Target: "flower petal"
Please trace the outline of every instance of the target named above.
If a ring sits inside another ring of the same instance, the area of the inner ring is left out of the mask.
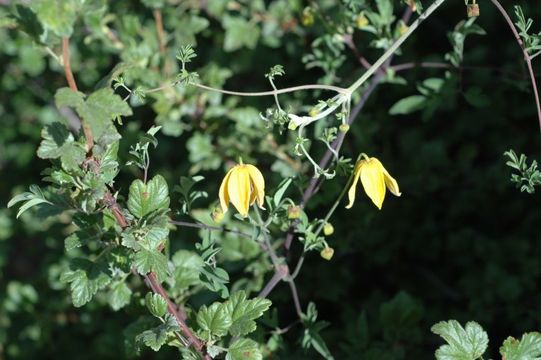
[[[357,184],[359,179],[360,173],[362,167],[366,162],[365,160],[361,160],[355,165],[354,172],[354,176],[352,184],[349,189],[348,192],[348,196],[349,202],[347,206],[345,207],[348,209],[352,207],[355,200],[356,190]]]
[[[393,195],[397,196],[401,196],[401,193],[397,182],[387,171],[383,166],[383,171],[384,175],[385,183],[387,187],[391,192]]]
[[[265,186],[265,182],[262,173],[255,166],[247,164],[246,167],[248,170],[251,182],[252,188],[252,192],[250,202],[250,204],[253,204],[254,200],[257,200],[257,203],[260,208],[264,209],[263,204],[264,206]]]
[[[382,164],[378,160],[374,158],[370,158],[363,167],[360,176],[361,182],[366,193],[375,205],[380,209],[381,209],[385,196],[386,189],[383,168]]]
[[[242,216],[245,217],[248,215],[250,196],[250,179],[249,172],[246,165],[237,165],[232,171],[228,181],[227,187],[227,191],[231,202]]]
[[[219,191],[219,195],[220,203],[222,210],[223,214],[224,213],[228,210],[228,206],[230,201],[227,189],[229,179],[232,172],[234,168],[231,168],[226,174],[223,180],[222,181]]]

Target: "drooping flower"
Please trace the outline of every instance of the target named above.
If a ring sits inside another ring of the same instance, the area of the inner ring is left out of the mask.
[[[247,217],[250,205],[256,202],[259,207],[263,209],[264,199],[264,191],[265,185],[263,176],[259,170],[253,165],[240,163],[235,166],[227,172],[220,186],[219,195],[221,207],[224,214],[227,210],[230,202],[243,217]]]
[[[377,158],[369,158],[363,154],[363,158],[357,161],[354,169],[353,182],[348,192],[349,203],[346,208],[351,208],[355,199],[357,183],[358,183],[359,178],[366,193],[375,205],[380,209],[381,209],[385,196],[386,190],[387,187],[396,197],[401,195],[398,184],[394,178],[390,175]]]

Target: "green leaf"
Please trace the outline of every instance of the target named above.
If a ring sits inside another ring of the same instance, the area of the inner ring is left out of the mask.
[[[20,202],[25,202],[19,209],[16,218],[18,218],[27,210],[37,205],[41,204],[45,204],[54,205],[46,199],[41,189],[36,185],[31,185],[29,188],[30,192],[25,192],[14,197],[8,202],[7,207],[9,208]]]
[[[409,114],[418,110],[422,109],[423,106],[426,100],[426,97],[419,95],[413,95],[400,100],[391,107],[389,111],[389,115],[404,115]]]
[[[150,348],[155,351],[159,351],[162,346],[168,342],[169,338],[174,338],[174,331],[179,331],[178,325],[175,319],[171,314],[167,314],[165,318],[165,323],[162,324],[152,329],[147,330],[140,334],[136,337],[136,341],[144,344]]]
[[[73,305],[76,307],[80,307],[88,303],[97,292],[98,290],[103,288],[109,284],[111,280],[107,267],[107,265],[101,262],[95,263],[85,259],[74,259],[71,263],[68,270],[61,275],[61,281],[65,282],[70,284]]]
[[[178,250],[172,257],[172,261],[175,266],[174,268],[175,288],[179,290],[183,290],[193,285],[200,283],[199,276],[204,263],[201,257],[195,253],[185,250]]]
[[[133,264],[137,270],[141,275],[145,275],[151,272],[155,272],[160,282],[166,279],[168,275],[168,270],[167,257],[161,253],[155,250],[151,251],[144,249],[140,249],[135,255],[134,259]]]
[[[250,49],[255,48],[260,34],[260,29],[254,22],[250,22],[240,17],[235,17],[225,16],[222,22],[225,30],[224,49],[227,52],[231,52],[239,49],[244,46]]]
[[[78,114],[90,128],[95,139],[101,138],[108,130],[113,120],[121,116],[127,116],[132,115],[132,111],[129,105],[119,96],[114,93],[112,89],[108,88],[103,88],[93,93],[85,100],[83,94],[72,90],[68,88],[63,88],[58,90],[55,96],[55,100],[58,107],[67,106],[75,108]]]
[[[197,315],[197,322],[200,328],[200,332],[203,338],[208,339],[212,336],[220,337],[226,335],[228,330],[232,324],[232,320],[224,304],[214,303],[210,307],[202,306]]]
[[[55,122],[44,127],[41,134],[43,139],[38,149],[37,156],[43,159],[52,159],[61,158],[62,166],[65,170],[70,170],[77,169],[84,160],[85,159],[86,151],[80,143],[75,142],[73,136],[64,125],[59,122]]]
[[[77,12],[80,8],[81,1],[71,0],[36,0],[32,2],[32,7],[40,21],[46,29],[51,29],[58,37],[69,37],[73,31],[73,25],[77,17]]]
[[[111,121],[121,116],[127,116],[132,115],[132,111],[129,105],[119,96],[115,94],[112,89],[104,88],[92,93],[85,102],[85,106],[77,109],[79,114],[90,127],[95,138],[99,138],[104,133]]]
[[[157,175],[145,185],[142,180],[136,180],[132,182],[129,191],[129,196],[127,205],[130,212],[139,219],[155,210],[166,209],[168,208],[169,204],[168,186],[165,180],[161,175]]]
[[[117,311],[124,307],[130,303],[131,299],[132,292],[125,282],[117,282],[111,289],[108,300],[109,304],[113,310]]]
[[[229,347],[228,352],[226,356],[226,360],[262,360],[262,355],[259,349],[258,345],[254,340],[243,338],[237,340]]]
[[[505,360],[541,360],[541,334],[537,332],[523,334],[523,335],[520,341],[512,337],[508,337],[500,348],[500,353]]]
[[[229,331],[232,336],[243,336],[256,330],[256,324],[254,320],[262,316],[265,311],[269,309],[271,302],[270,300],[262,298],[256,298],[248,300],[245,291],[239,291],[234,293],[225,304],[226,310],[232,321]]]
[[[487,334],[480,325],[475,322],[468,322],[464,329],[457,320],[453,320],[439,322],[432,327],[431,331],[445,339],[448,344],[441,346],[436,352],[436,359],[441,360],[474,360],[483,355],[487,348],[488,344],[488,338]]]
[[[154,294],[149,292],[145,297],[145,303],[150,312],[156,317],[160,318],[166,314],[167,308],[167,303],[165,299],[159,294]]]

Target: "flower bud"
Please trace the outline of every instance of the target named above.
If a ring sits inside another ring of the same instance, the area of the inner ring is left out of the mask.
[[[304,9],[301,18],[301,22],[303,26],[309,26],[313,25],[314,21],[314,17],[311,8],[308,7]]]
[[[290,205],[287,211],[288,219],[292,220],[297,219],[300,217],[301,213],[302,210],[301,210],[300,206],[294,205]]]
[[[361,29],[369,25],[369,21],[362,12],[356,19],[356,24],[359,29]]]
[[[480,14],[479,4],[468,4],[467,7],[467,14],[468,18],[474,17],[478,17]]]
[[[329,236],[333,234],[334,232],[334,228],[332,224],[327,222],[324,226],[323,228],[323,232],[325,236]]]
[[[224,217],[224,214],[221,208],[220,207],[216,207],[213,211],[211,216],[212,216],[213,221],[216,223],[221,223]]]
[[[320,111],[319,110],[317,107],[313,107],[309,112],[309,116],[314,117],[318,115]]]
[[[321,249],[320,255],[323,259],[327,260],[331,260],[334,254],[334,249],[331,247],[325,247],[322,251]]]
[[[409,28],[404,21],[399,21],[398,25],[397,26],[397,31],[400,36],[404,35],[408,30]]]
[[[349,131],[350,127],[347,123],[344,123],[339,126],[339,131],[343,133],[345,133]]]

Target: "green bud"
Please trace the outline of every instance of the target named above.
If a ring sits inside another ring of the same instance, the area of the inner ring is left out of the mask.
[[[220,207],[216,207],[213,211],[212,214],[212,218],[215,223],[221,223],[224,217],[224,214],[221,208]]]
[[[325,247],[322,251],[321,249],[320,255],[323,259],[327,260],[331,260],[334,254],[334,249],[331,247]]]
[[[292,220],[297,219],[300,217],[302,211],[300,207],[301,206],[291,205],[288,208],[287,212],[288,216],[288,219]]]
[[[324,226],[323,228],[323,232],[325,236],[329,236],[333,234],[334,232],[334,228],[332,224],[327,222]]]
[[[339,128],[340,132],[345,133],[349,131],[350,127],[347,123],[344,123],[339,126]]]

